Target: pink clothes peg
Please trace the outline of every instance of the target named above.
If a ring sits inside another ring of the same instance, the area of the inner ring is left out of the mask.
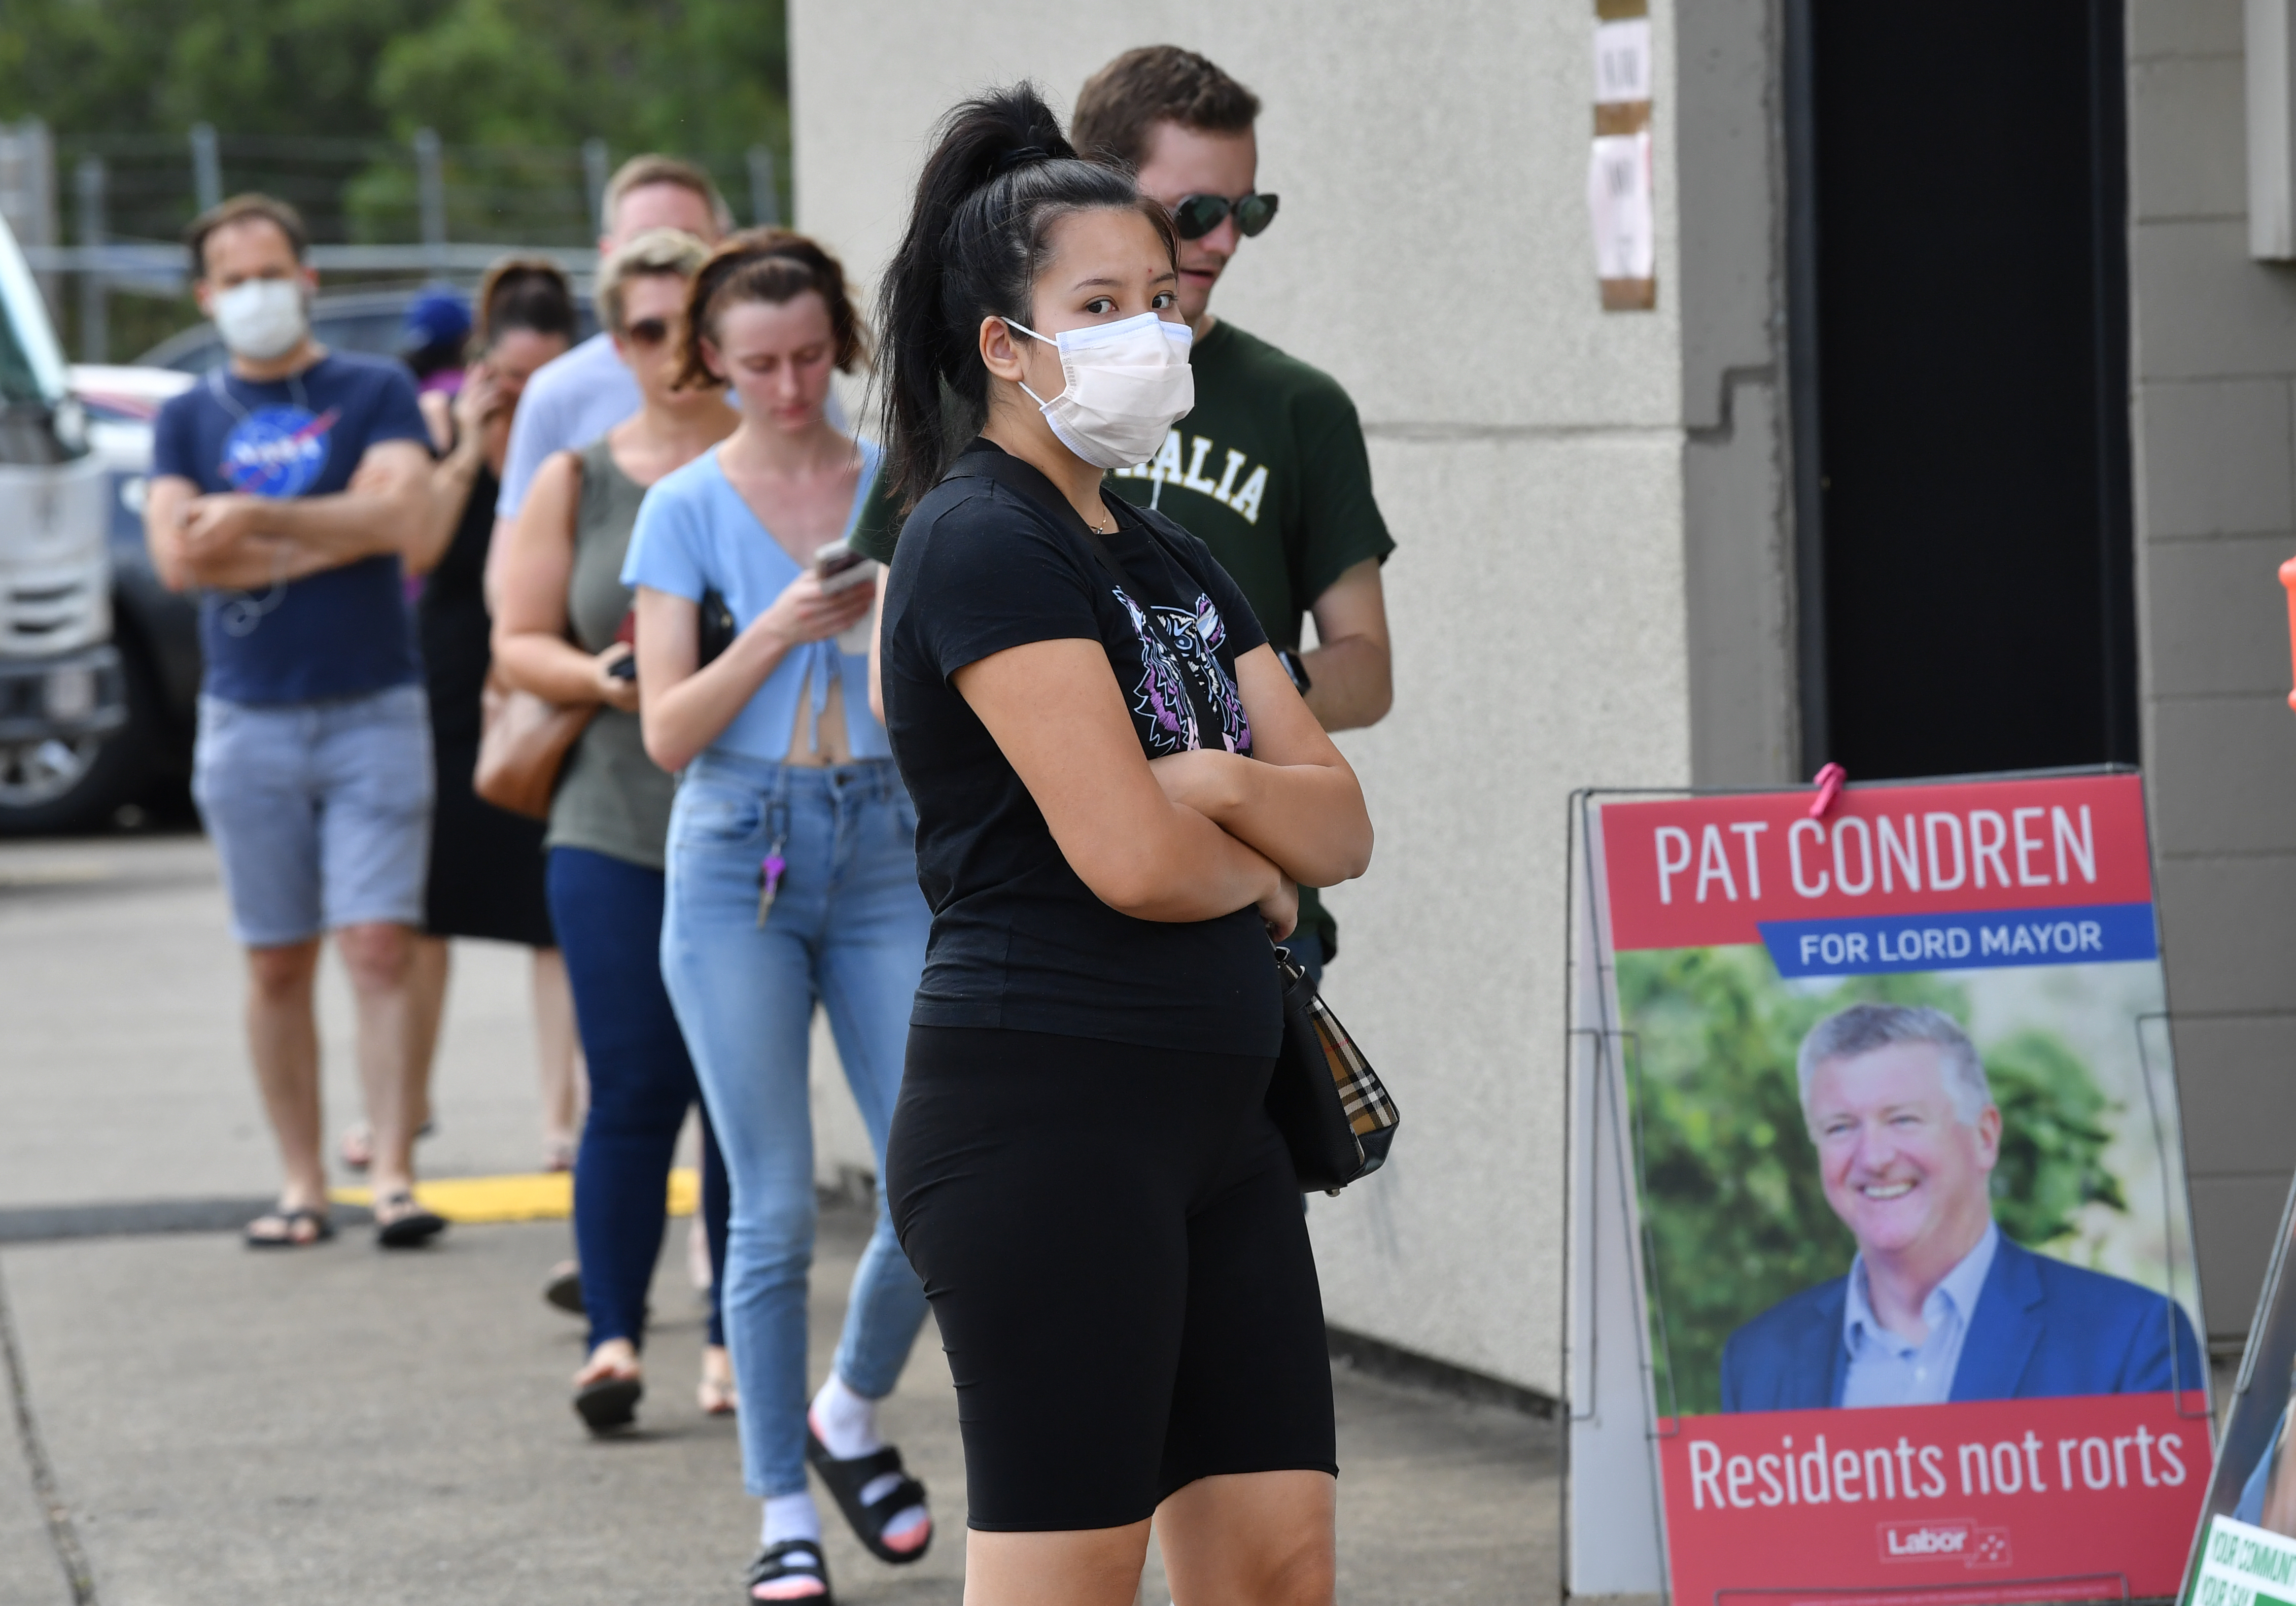
[[[1839,763],[1828,762],[1814,776],[1812,784],[1817,790],[1808,812],[1812,819],[1823,819],[1833,803],[1846,781],[1846,771]],[[2292,607],[2296,607],[2296,601],[2292,601]]]

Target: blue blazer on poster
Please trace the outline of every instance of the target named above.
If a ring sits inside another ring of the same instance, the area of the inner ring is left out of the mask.
[[[2205,1388],[2199,1347],[2182,1307],[2133,1282],[2034,1254],[2004,1236],[1975,1305],[1949,1396],[1952,1402],[2171,1391]],[[1722,1411],[1731,1412],[1836,1407],[1842,1399],[1849,1357],[1843,1331],[1847,1275],[1797,1293],[1737,1329],[1725,1344],[1721,1366]]]

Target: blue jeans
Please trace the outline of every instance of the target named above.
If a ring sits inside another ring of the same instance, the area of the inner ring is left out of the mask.
[[[884,1203],[883,1154],[905,1058],[909,1013],[921,974],[931,918],[916,881],[914,810],[890,760],[808,770],[710,752],[686,770],[672,813],[660,964],[716,1126],[733,1185],[733,1211],[724,1283],[727,1336],[742,1402],[739,1421],[747,1491],[763,1499],[806,1488],[807,1289],[816,1212],[808,1081],[808,1029],[816,1001],[825,1006],[846,1076],[867,1131],[878,1174],[876,1225],[855,1276],[834,1371],[862,1396],[878,1399],[892,1390],[928,1309],[921,1284],[897,1243]],[[760,864],[777,850],[788,865],[765,926],[758,926]]]
[[[667,1182],[679,1129],[700,1094],[691,1061],[659,971],[665,877],[658,870],[586,849],[561,845],[548,853],[545,888],[570,977],[591,1094],[574,1172],[574,1231],[591,1347],[619,1338],[644,1347],[647,1297],[667,1216]],[[729,1199],[724,1167],[705,1113],[702,1124],[702,1211],[715,1268],[725,1263]],[[722,1345],[721,1273],[712,1279],[709,1342]]]

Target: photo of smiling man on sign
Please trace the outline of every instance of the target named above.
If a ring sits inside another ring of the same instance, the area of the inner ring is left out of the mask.
[[[1823,1018],[1801,1042],[1797,1064],[1800,1097],[1828,1204],[1856,1240],[1858,1252],[1848,1272],[1793,1295],[1734,1330],[1722,1351],[1722,1403],[1725,1412],[1938,1404],[1946,1402],[2165,1391],[2199,1375],[2199,1347],[2184,1312],[2132,1281],[2034,1254],[2005,1236],[1994,1219],[1990,1186],[2003,1143],[2003,1120],[1975,1047],[1952,1017],[1933,1008],[1864,1002]]]
[[[1604,800],[1596,821],[1615,1071],[1601,1108],[1616,1108],[1633,1188],[1617,1231],[1637,1266],[1650,1415],[1641,1427],[1660,1498],[1669,1585],[1677,1602],[1714,1602],[1724,1591],[1954,1589],[1955,1606],[2161,1596],[2175,1591],[2212,1462],[2207,1373],[2141,782],[2125,774],[1849,787],[1841,791]],[[1641,1447],[1624,1438],[1587,1444],[1578,1467],[1628,1466]],[[1613,1503],[1635,1492],[1618,1478],[1577,1497]]]

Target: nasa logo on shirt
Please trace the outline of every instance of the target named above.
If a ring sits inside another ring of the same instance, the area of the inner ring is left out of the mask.
[[[331,431],[341,415],[335,408],[316,416],[301,406],[265,407],[247,415],[235,424],[224,441],[218,473],[236,491],[275,498],[299,497],[317,481],[328,459]]]

